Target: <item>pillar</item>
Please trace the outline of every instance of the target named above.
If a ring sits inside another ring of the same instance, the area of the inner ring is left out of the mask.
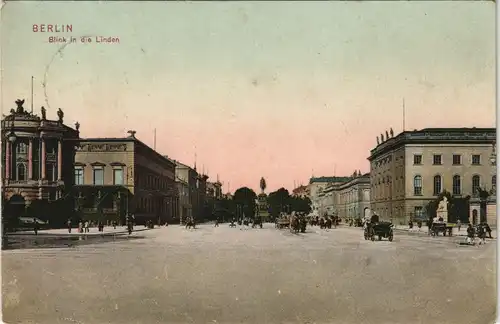
[[[33,138],[29,138],[28,155],[28,180],[32,180],[33,178]]]
[[[5,172],[5,179],[10,179],[10,174],[11,164],[11,144],[9,140],[7,138],[6,143],[6,153]]]
[[[45,138],[41,138],[40,141],[41,139],[41,179],[45,180],[46,178],[46,145]]]
[[[57,179],[62,181],[62,139],[59,139],[58,142],[58,150],[57,148],[58,154],[57,163],[58,171],[57,169],[58,175]]]

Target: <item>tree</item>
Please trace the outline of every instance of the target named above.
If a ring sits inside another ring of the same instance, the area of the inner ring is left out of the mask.
[[[289,192],[285,188],[281,188],[276,191],[269,194],[268,199],[268,204],[270,208],[270,214],[274,217],[278,216],[280,212],[287,211],[289,211],[287,206],[291,205],[292,201]]]
[[[246,217],[254,218],[255,212],[255,205],[256,207],[255,201],[257,197],[256,193],[251,189],[247,187],[243,187],[236,190],[233,198],[235,205],[239,206],[241,215],[240,213],[237,217],[242,217],[244,212]]]
[[[311,212],[312,208],[311,207],[312,203],[310,199],[307,197],[290,197],[292,208],[293,211],[302,212],[307,214]]]

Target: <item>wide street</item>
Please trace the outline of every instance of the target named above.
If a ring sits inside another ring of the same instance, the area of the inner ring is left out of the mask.
[[[207,223],[194,230],[187,230],[177,225],[131,234],[142,238],[83,245],[67,248],[7,250],[2,252],[3,321],[7,323],[295,323],[491,323],[495,321],[496,298],[495,284],[496,272],[496,240],[489,240],[485,247],[458,246],[457,241],[464,238],[436,237],[396,232],[394,241],[365,241],[359,228],[341,227],[327,231],[309,227],[306,234],[292,234],[286,230],[275,230],[273,224],[265,224],[264,229],[239,230],[222,223],[217,229]]]

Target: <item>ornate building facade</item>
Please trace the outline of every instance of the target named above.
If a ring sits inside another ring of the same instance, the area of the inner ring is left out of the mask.
[[[496,167],[490,162],[490,158],[494,152],[493,148],[496,140],[496,128],[429,128],[420,130],[402,132],[395,137],[392,131],[377,137],[377,146],[372,150],[369,158],[371,169],[370,175],[371,189],[371,209],[383,219],[391,220],[396,223],[405,224],[411,219],[426,218],[425,206],[445,190],[451,193],[454,197],[466,199],[478,196],[478,188],[489,189],[496,183]],[[451,217],[458,217],[464,222],[468,221],[469,204]]]
[[[60,108],[57,113],[59,120],[48,120],[46,116],[46,109],[41,107],[41,117],[25,110],[23,106],[25,100],[16,100],[17,109],[11,109],[9,116],[4,117],[1,122],[2,142],[2,191],[3,197],[7,202],[13,197],[20,203],[31,204],[34,200],[53,201],[65,198],[71,190],[73,183],[72,167],[75,155],[75,148],[79,139],[78,122],[74,130],[63,123],[64,113]]]
[[[172,223],[178,216],[178,207],[179,199],[175,181],[175,164],[170,161],[136,138],[134,131],[129,131],[130,136],[121,138],[91,138],[81,139],[79,148],[77,149],[74,167],[75,186],[79,208],[85,218],[99,218],[108,221],[115,220],[124,223],[126,215],[133,215],[137,224],[143,224],[149,220],[157,224]]]
[[[360,175],[361,173],[355,172],[351,178],[341,178],[348,181],[342,182],[338,182],[332,183],[324,188],[321,193],[320,214],[321,215],[337,216],[343,219],[360,219],[370,215],[370,178],[369,174]]]

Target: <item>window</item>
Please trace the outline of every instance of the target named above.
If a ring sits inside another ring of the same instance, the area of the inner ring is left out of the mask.
[[[459,175],[455,175],[453,178],[453,195],[460,195],[461,193],[461,177]]]
[[[454,154],[453,157],[453,165],[461,165],[462,163],[461,159],[461,155],[457,154]]]
[[[414,194],[415,196],[422,195],[422,177],[419,175],[418,175],[414,177]]]
[[[433,165],[441,165],[442,163],[442,155],[438,154],[434,154],[436,155],[433,155]]]
[[[28,150],[28,145],[25,143],[21,142],[17,144],[16,152],[19,154],[26,154]]]
[[[93,172],[93,184],[96,185],[104,185],[104,172],[103,167],[94,167]]]
[[[21,163],[17,164],[16,172],[17,180],[27,180],[27,175],[26,164],[24,163]]]
[[[54,163],[47,163],[46,166],[46,179],[50,181],[55,181],[56,179],[56,173],[57,171]]]
[[[481,156],[479,155],[472,155],[472,165],[480,165],[481,163]]]
[[[421,206],[416,206],[415,205],[414,210],[415,219],[422,219],[423,217],[423,207]]]
[[[422,163],[422,155],[414,155],[414,165],[421,165]]]
[[[116,185],[122,185],[124,184],[123,179],[123,169],[121,168],[116,168],[118,169],[113,169],[113,184]]]
[[[75,185],[83,185],[84,183],[84,171],[82,167],[75,167],[74,173],[75,179]]]
[[[493,175],[492,178],[492,183],[491,185],[492,189],[496,190],[494,189],[496,189],[496,185],[497,179],[496,175]]]
[[[442,190],[442,179],[440,175],[436,175],[435,177],[434,175],[433,188],[434,190],[433,195],[436,196],[440,194]]]
[[[478,175],[474,175],[472,178],[472,191],[473,195],[477,195],[480,188],[480,176]]]

